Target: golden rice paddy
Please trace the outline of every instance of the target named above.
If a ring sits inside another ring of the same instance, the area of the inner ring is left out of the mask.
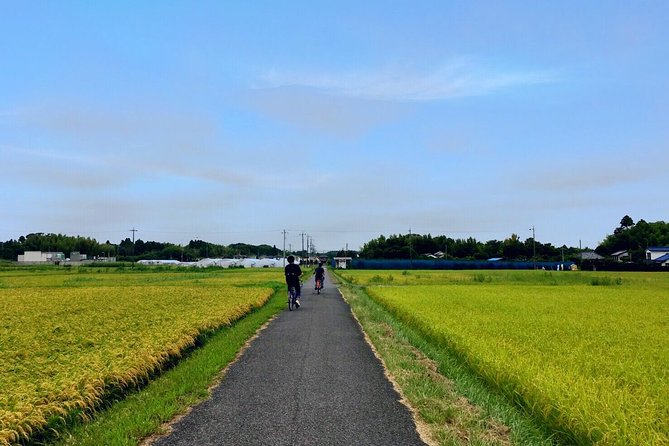
[[[75,417],[86,418],[105,398],[138,385],[196,344],[201,336],[235,321],[253,309],[263,305],[274,292],[273,284],[281,280],[281,273],[272,271],[222,273],[218,274],[158,273],[99,273],[79,274],[70,272],[41,274],[11,271],[0,273],[0,341],[0,446],[28,439],[67,418]]]

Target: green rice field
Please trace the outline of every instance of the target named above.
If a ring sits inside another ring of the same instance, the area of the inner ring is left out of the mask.
[[[439,345],[454,352],[490,385],[523,407],[568,443],[587,444],[669,444],[669,273],[616,273],[516,271],[348,271],[341,274],[345,279],[365,287],[368,294],[407,324],[417,329]]]

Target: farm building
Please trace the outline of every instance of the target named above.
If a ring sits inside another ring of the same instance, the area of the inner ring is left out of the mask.
[[[25,251],[23,255],[18,255],[17,261],[23,263],[38,263],[57,262],[64,261],[65,257],[64,253],[60,252],[52,252],[30,251]]]
[[[334,257],[332,264],[333,267],[339,269],[346,269],[349,267],[352,260],[352,257]]]
[[[141,260],[137,261],[138,264],[147,265],[171,265],[187,267],[210,267],[214,266],[227,268],[232,267],[257,268],[281,268],[287,263],[285,259],[277,258],[252,259],[248,258],[206,258],[198,261],[188,262],[183,262],[176,260]]]
[[[616,262],[622,262],[626,260],[628,261],[630,260],[630,256],[628,251],[626,250],[622,250],[612,253],[611,256],[612,260]]]
[[[82,254],[78,251],[74,251],[70,253],[70,255],[69,259],[73,262],[79,262],[87,260],[87,256],[86,254]]]

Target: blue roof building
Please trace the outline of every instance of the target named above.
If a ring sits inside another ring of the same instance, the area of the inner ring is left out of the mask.
[[[660,246],[656,247],[650,247],[646,249],[646,260],[663,264],[664,267],[669,261],[669,247],[665,246],[663,247]]]

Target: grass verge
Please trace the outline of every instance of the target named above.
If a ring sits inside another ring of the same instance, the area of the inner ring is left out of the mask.
[[[211,336],[202,347],[195,350],[186,358],[151,382],[142,389],[98,412],[91,422],[74,424],[60,439],[50,444],[62,446],[68,445],[87,446],[122,446],[137,445],[149,436],[166,432],[163,424],[186,412],[188,408],[208,397],[211,386],[221,377],[221,370],[234,361],[242,347],[257,332],[259,328],[273,316],[285,308],[284,293],[277,290],[264,306],[250,313],[229,327],[223,328]]]
[[[431,343],[413,329],[404,325],[366,294],[363,288],[340,280],[339,287],[384,363],[389,374],[415,411],[418,424],[430,443],[437,445],[552,445],[559,444],[554,435],[501,395],[493,391],[455,355]]]

